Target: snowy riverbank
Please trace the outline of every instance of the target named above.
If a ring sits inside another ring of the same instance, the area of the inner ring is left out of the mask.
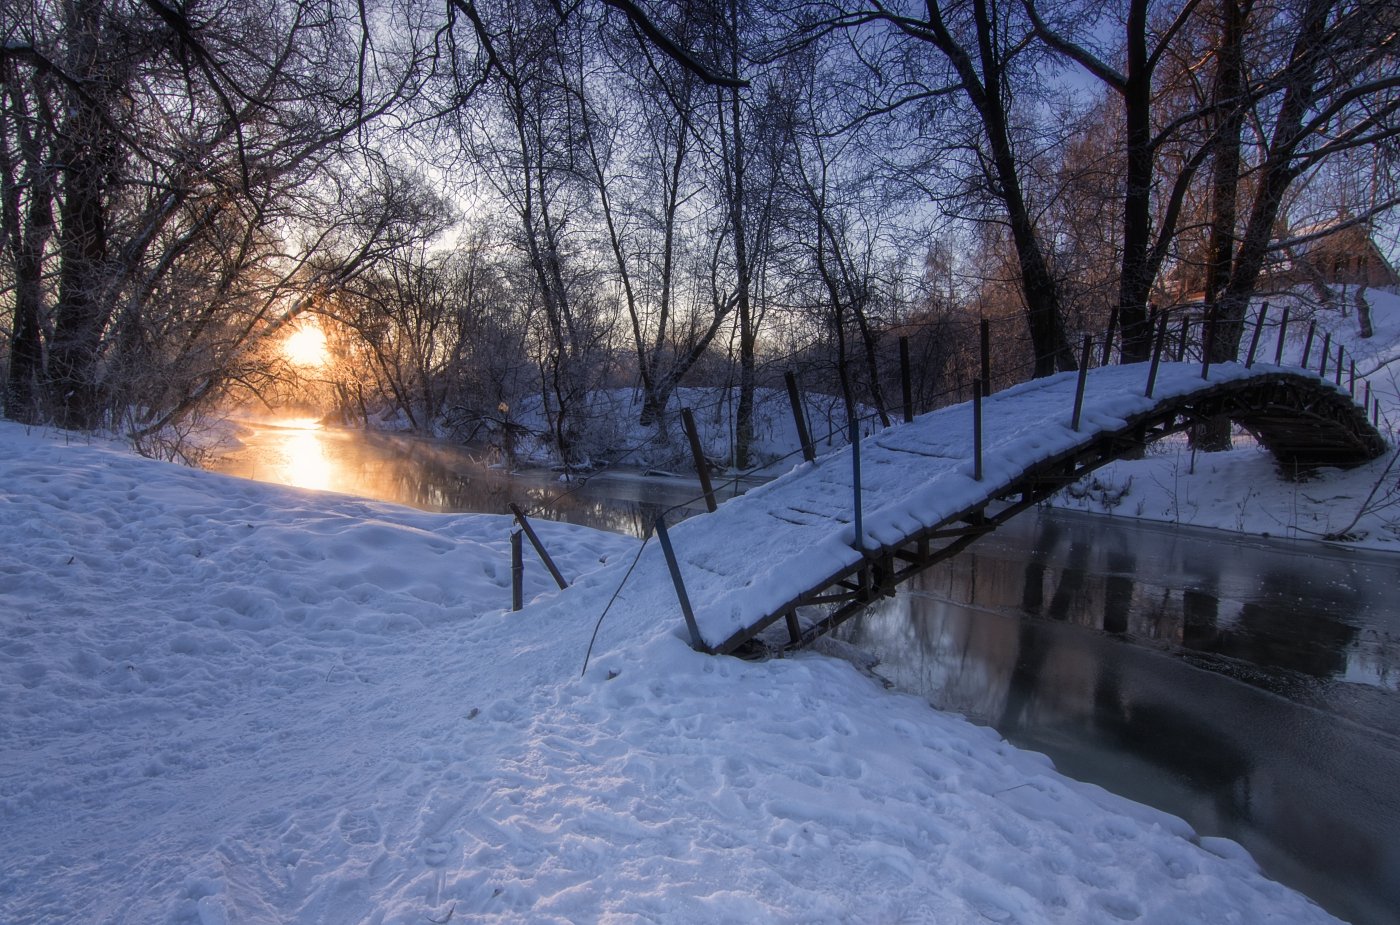
[[[990,732],[886,690],[845,662],[817,655],[757,664],[697,656],[682,643],[674,613],[611,615],[586,676],[578,675],[594,622],[629,561],[634,540],[545,523],[570,577],[595,569],[569,593],[568,603],[507,615],[509,574],[504,518],[443,515],[239,481],[137,458],[122,450],[0,424],[3,541],[0,545],[0,820],[0,922],[723,921],[1329,922],[1311,901],[1262,877],[1232,843],[1197,838],[1181,821],[1059,776],[1040,756],[1015,750]],[[552,595],[540,570],[530,570],[530,594]]]

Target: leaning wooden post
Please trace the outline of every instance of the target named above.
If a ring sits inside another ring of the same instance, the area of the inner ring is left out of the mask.
[[[1371,385],[1368,379],[1365,382],[1363,407],[1369,410],[1371,406]]]
[[[700,651],[709,652],[709,648],[703,641],[683,581],[675,554],[662,516],[655,521],[655,530],[673,582],[690,637],[692,648]]]
[[[811,462],[815,460],[815,451],[807,427],[799,391],[794,373],[790,370],[785,373],[785,378],[788,394],[798,436],[805,460]]]
[[[980,319],[981,385],[983,397],[990,396],[991,390],[990,343],[990,325],[988,319]]]
[[[560,589],[568,588],[568,583],[564,578],[536,534],[524,512],[512,501],[508,506],[517,521]]]
[[[1269,304],[1267,301],[1262,303],[1256,322],[1249,349],[1247,355],[1246,368],[1252,368],[1256,355],[1262,332],[1266,319]]]
[[[518,529],[511,532],[511,551],[512,563],[511,567],[512,583],[512,611],[520,611],[523,607],[523,575],[524,571],[523,558],[523,533]]]
[[[1344,345],[1338,344],[1338,354],[1336,362],[1335,377],[1335,383],[1339,388],[1342,384],[1344,368]]]
[[[912,378],[908,336],[900,336],[899,341],[899,347],[903,411],[905,423],[912,423],[914,416],[912,389]]]
[[[1145,397],[1152,398],[1162,353],[1164,349],[1167,336],[1167,317],[1163,312],[1157,319],[1157,329],[1145,393]]]
[[[1071,426],[1072,430],[1078,431],[1079,427],[1084,393],[1087,378],[1088,366],[1092,344],[1092,339],[1090,335],[1085,335],[1082,349],[1075,396],[1074,401]]]
[[[1319,372],[1319,377],[1325,379],[1327,375],[1331,339],[1330,332],[1325,332],[1321,353],[1321,358]]]
[[[1111,360],[1111,353],[1119,318],[1119,308],[1115,305],[1111,310],[1108,323],[1105,341],[1103,347],[1100,366],[1105,366],[1109,365]]]
[[[983,479],[983,470],[982,445],[983,441],[982,424],[982,393],[980,380],[974,380],[972,384],[973,398],[974,469],[974,478],[977,482]]]
[[[1316,329],[1316,320],[1309,322],[1308,334],[1306,335],[1301,364],[1302,369],[1307,369],[1310,357],[1311,349]]]
[[[1278,366],[1282,365],[1282,360],[1286,333],[1289,321],[1289,306],[1285,305],[1281,318],[1276,350],[1275,356],[1274,365]]]
[[[1357,378],[1356,367],[1356,363],[1353,357],[1349,362],[1349,393],[1354,399],[1356,392],[1356,382]]]
[[[717,503],[710,477],[708,463],[704,456],[697,428],[690,408],[686,407],[681,409],[683,426],[686,431],[693,457],[697,473],[709,512],[714,513],[717,509]]]
[[[1184,362],[1188,343],[1189,335],[1190,320],[1189,316],[1183,315],[1179,342],[1176,357],[1176,362]]]

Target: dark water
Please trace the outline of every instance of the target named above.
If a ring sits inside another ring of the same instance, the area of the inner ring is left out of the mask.
[[[399,503],[425,510],[449,512],[509,513],[508,505],[515,502],[528,514],[642,537],[663,511],[670,511],[668,522],[706,509],[694,479],[645,476],[640,472],[612,471],[564,481],[558,471],[530,470],[511,473],[490,466],[470,449],[457,445],[414,437],[323,427],[307,421],[304,425],[261,423],[247,425],[239,436],[242,447],[209,461],[208,468],[231,475],[306,488],[330,490]],[[715,481],[720,500],[736,495],[756,482],[722,483]]]
[[[1269,875],[1307,894],[1340,917],[1368,925],[1400,921],[1400,557],[1290,544],[1045,510],[1021,516],[962,555],[917,577],[896,597],[842,628],[842,637],[881,656],[880,671],[902,689],[925,695],[934,705],[995,727],[1014,744],[1049,754],[1062,772],[1184,817],[1203,835],[1224,835],[1245,845]],[[431,441],[331,429],[259,426],[244,435],[244,448],[209,466],[231,474],[394,501],[429,510],[504,513],[512,500],[534,514],[641,536],[661,511],[683,505],[673,516],[703,510],[694,481],[612,473],[566,484],[551,472],[508,474],[487,467],[462,448]]]
[[[1045,752],[1062,772],[1184,817],[1203,835],[1221,835],[1243,843],[1268,874],[1306,893],[1342,919],[1377,924],[1400,922],[1400,569],[1396,556],[1308,547],[1048,511],[1026,514],[954,559],[915,578],[901,596],[878,606],[840,630],[843,638],[881,656],[880,671],[899,687],[996,729],[1018,746]]]

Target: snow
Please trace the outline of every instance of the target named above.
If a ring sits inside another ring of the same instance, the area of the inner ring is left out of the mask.
[[[325,493],[258,484],[139,458],[117,446],[0,422],[0,923],[282,923],[564,922],[1303,923],[1335,921],[1305,897],[1265,878],[1236,843],[1197,836],[1183,821],[1058,774],[1043,756],[1013,748],[995,733],[885,688],[853,662],[815,652],[757,664],[693,653],[652,544],[563,524],[535,524],[573,586],[561,593],[533,559],[526,566],[528,608],[510,614],[509,520],[495,516],[434,514]],[[776,595],[844,560],[854,531],[814,506],[849,496],[848,464],[836,455],[796,469],[801,503],[775,483],[672,530],[693,600],[703,612],[733,615],[765,585]],[[1150,517],[1304,536],[1335,530],[1385,474],[1384,462],[1298,486],[1280,481],[1254,448],[1204,462],[1175,449],[1103,471],[1070,502]],[[875,542],[973,496],[960,423],[945,430],[894,427],[867,456],[867,534]],[[1067,432],[1063,396],[1011,405],[1012,389],[989,401],[987,432],[1001,459],[1023,462],[1051,452]],[[1374,292],[1378,337],[1357,351],[1393,408],[1400,300]],[[761,525],[778,514],[790,524],[788,569],[742,588],[733,569],[763,561]],[[1084,418],[1102,428],[1132,412],[1138,390],[1112,385],[1104,371]],[[1358,542],[1394,549],[1393,523],[1382,510],[1360,520]],[[893,460],[907,457],[944,474],[912,491]],[[1158,392],[1187,387],[1186,371],[1161,378]],[[1007,477],[1000,463],[989,462],[987,480]]]
[[[696,654],[683,642],[671,586],[639,586],[607,613],[587,673],[579,673],[595,623],[633,558],[636,541],[563,525],[537,525],[575,587],[559,593],[539,566],[526,568],[531,607],[509,614],[508,522],[496,516],[431,514],[334,495],[257,484],[137,458],[120,448],[0,424],[0,621],[0,921],[167,922],[840,922],[1331,922],[1304,897],[1264,878],[1235,845],[1196,837],[1182,821],[1058,775],[1043,756],[1016,750],[992,732],[886,689],[848,662],[816,654],[755,664]],[[707,529],[701,517],[674,531],[693,545]]]

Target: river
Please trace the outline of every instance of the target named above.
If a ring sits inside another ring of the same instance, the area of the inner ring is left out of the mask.
[[[1118,518],[1038,510],[1017,518],[958,557],[932,568],[840,630],[840,637],[880,657],[877,671],[896,687],[994,728],[1016,745],[1048,754],[1062,772],[1181,816],[1201,833],[1240,841],[1272,877],[1303,891],[1339,917],[1367,925],[1395,922],[1400,903],[1400,689],[1400,557],[1153,525]],[[306,425],[251,427],[238,451],[211,462],[210,469],[261,480],[352,493],[432,510],[504,513],[512,500],[539,515],[642,536],[660,511],[680,505],[692,513],[704,510],[693,480],[614,472],[566,484],[553,472],[507,473],[489,468],[460,447],[412,438]]]

